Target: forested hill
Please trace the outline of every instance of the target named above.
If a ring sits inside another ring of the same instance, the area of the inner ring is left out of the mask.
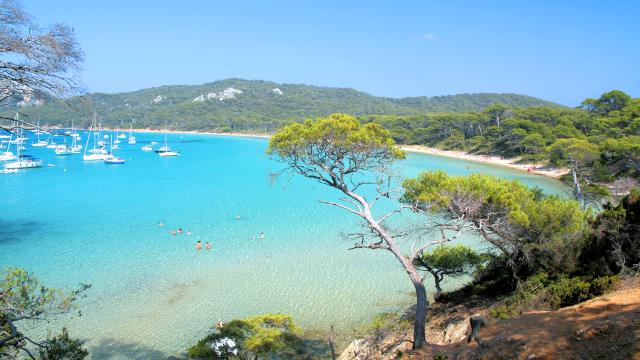
[[[119,124],[128,127],[133,118],[133,127],[163,127],[166,121],[171,129],[244,131],[255,130],[272,132],[280,123],[312,117],[319,117],[338,112],[356,115],[416,115],[428,112],[462,112],[480,110],[493,103],[501,103],[511,107],[530,107],[537,106],[562,107],[557,104],[525,95],[485,93],[430,97],[392,98],[378,97],[348,88],[335,88],[293,84],[283,84],[257,80],[227,79],[201,85],[164,86],[117,94],[92,93],[71,99],[66,103],[55,101],[45,101],[44,105],[23,107],[22,111],[33,118],[41,118],[41,123],[66,125],[73,120],[76,125],[85,126],[95,110],[104,127]]]

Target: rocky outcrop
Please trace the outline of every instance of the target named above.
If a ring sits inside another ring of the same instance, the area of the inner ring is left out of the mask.
[[[217,99],[217,100],[221,101],[233,99],[236,99],[237,95],[243,94],[243,91],[232,87],[229,87],[220,92],[212,92],[205,95],[200,95],[192,100],[194,102],[203,102],[207,100]]]

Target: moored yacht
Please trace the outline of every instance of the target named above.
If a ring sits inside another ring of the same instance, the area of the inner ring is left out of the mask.
[[[18,155],[16,161],[5,164],[5,169],[24,169],[42,167],[42,160],[29,155]]]
[[[56,155],[71,155],[72,153],[72,148],[65,144],[63,144],[56,147],[55,151]]]

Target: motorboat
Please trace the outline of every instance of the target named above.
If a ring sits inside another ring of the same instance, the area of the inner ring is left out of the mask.
[[[153,149],[151,145],[146,145],[142,147],[141,150],[144,151],[148,152],[153,151]]]

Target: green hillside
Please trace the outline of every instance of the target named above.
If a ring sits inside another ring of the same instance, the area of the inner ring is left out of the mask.
[[[57,101],[45,101],[45,105],[24,107],[23,112],[33,118],[41,118],[41,123],[65,125],[73,120],[78,126],[85,126],[95,110],[103,126],[114,126],[118,124],[128,127],[133,120],[135,127],[163,127],[166,121],[171,129],[243,131],[271,131],[281,123],[312,117],[319,117],[338,112],[356,115],[414,115],[440,111],[459,112],[479,110],[493,103],[499,102],[512,107],[525,107],[540,106],[561,107],[556,104],[536,98],[517,94],[467,94],[432,97],[417,97],[397,99],[375,96],[348,88],[335,88],[293,84],[282,84],[258,80],[227,79],[200,85],[186,85],[164,86],[117,94],[92,93],[63,102]]]

